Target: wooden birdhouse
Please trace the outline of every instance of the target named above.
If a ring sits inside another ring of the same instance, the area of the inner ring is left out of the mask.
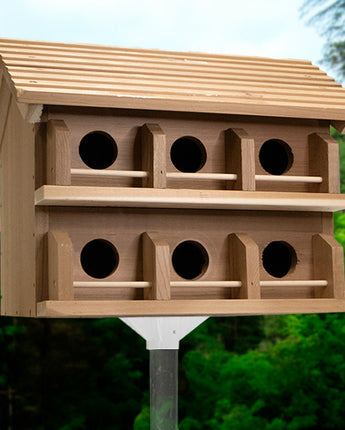
[[[339,164],[338,145],[330,136],[330,124],[341,130],[345,123],[345,90],[331,78],[307,61],[168,52],[0,39],[1,66],[0,71],[1,213],[1,311],[3,315],[50,317],[88,317],[166,315],[240,315],[345,311],[344,292],[343,250],[333,237],[333,212],[345,208],[345,198],[339,194]]]

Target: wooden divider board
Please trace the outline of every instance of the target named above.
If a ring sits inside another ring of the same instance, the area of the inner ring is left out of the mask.
[[[255,160],[254,139],[246,133],[245,129],[231,128],[225,131],[225,142],[226,172],[237,174],[237,181],[228,181],[226,184],[226,188],[246,191],[253,191],[256,189],[255,176]]]
[[[71,241],[67,233],[63,231],[52,230],[48,232],[48,242],[47,246],[48,260],[48,282],[49,298],[52,300],[74,300],[72,277],[73,275],[73,249]]]
[[[63,186],[71,184],[71,175],[70,168],[71,170],[70,153],[70,134],[68,129],[63,120],[50,120],[47,124],[46,149],[47,162],[46,171],[47,184]]]
[[[144,291],[144,299],[166,300],[170,300],[171,296],[170,285],[170,252],[168,243],[164,237],[164,233],[150,232],[146,232],[142,234],[143,257],[143,278],[153,284],[149,289]]]

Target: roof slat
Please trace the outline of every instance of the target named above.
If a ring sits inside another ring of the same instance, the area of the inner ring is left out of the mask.
[[[28,48],[34,52],[34,50],[40,50],[48,49],[57,51],[74,52],[86,52],[91,56],[95,53],[109,53],[115,56],[123,54],[128,55],[134,55],[139,58],[144,57],[150,57],[163,58],[167,56],[177,58],[190,58],[194,60],[211,60],[214,62],[220,61],[224,62],[231,61],[241,61],[245,62],[250,61],[255,61],[259,63],[268,63],[285,65],[289,68],[292,64],[296,65],[299,64],[302,68],[306,65],[311,65],[311,61],[296,59],[275,59],[262,57],[248,56],[242,56],[238,55],[228,56],[223,54],[205,53],[189,52],[165,51],[150,49],[145,49],[127,48],[104,46],[89,44],[78,44],[19,40],[0,38],[0,48],[4,46],[9,46],[16,49],[21,48]]]
[[[263,80],[255,81],[238,78],[233,80],[223,78],[183,76],[174,76],[174,82],[170,76],[162,75],[153,77],[153,76],[134,72],[131,76],[131,84],[135,85],[145,82],[156,85],[170,86],[174,84],[189,87],[194,85],[200,88],[219,88],[219,84],[224,88],[237,88],[239,87],[263,89],[267,88],[279,91],[288,90],[293,90],[311,92],[339,93],[340,84],[329,86],[328,81],[326,85],[317,85],[297,84],[296,80],[277,82],[267,82]],[[128,74],[124,73],[117,73],[116,75],[107,72],[85,71],[80,70],[58,71],[45,68],[25,68],[13,66],[11,67],[13,79],[38,80],[52,80],[70,82],[97,82],[105,84],[119,82],[123,83],[128,82]]]
[[[187,76],[205,78],[211,75],[211,72],[201,69],[196,71],[187,69],[175,70],[165,69],[167,70],[158,70],[157,68],[133,67],[102,66],[102,65],[87,64],[83,65],[70,64],[65,66],[60,69],[58,65],[54,65],[54,69],[57,73],[61,70],[65,72],[70,70],[77,71],[100,71],[112,73],[115,77],[119,73],[130,75],[134,74],[138,71],[152,77],[169,76],[173,82],[175,76],[183,77]],[[226,79],[230,81],[241,80],[246,80],[260,83],[260,81],[271,82],[282,82],[293,83],[297,81],[304,84],[333,86],[337,85],[329,76],[320,75],[322,76],[305,74],[301,75],[295,74],[273,73],[257,71],[259,72],[234,73],[214,71],[211,76],[215,78]],[[26,67],[48,67],[52,64],[48,62],[27,61]],[[13,66],[23,66],[23,62],[7,62],[9,69]],[[132,76],[128,76],[129,83]]]
[[[56,74],[27,72],[15,73],[11,74],[13,79],[17,85],[26,84],[30,86],[37,86],[76,87],[95,86],[96,84],[102,87],[106,85],[109,89],[113,87],[120,89],[126,84],[128,88],[128,76],[118,76],[107,78],[99,78],[96,80],[91,76],[76,74],[77,75],[64,74],[66,75]],[[221,92],[255,92],[263,94],[298,95],[308,97],[322,97],[335,99],[345,97],[337,88],[306,86],[301,86],[285,84],[280,84],[239,81],[235,82],[224,80],[221,86]],[[214,91],[219,92],[220,86],[218,82],[207,81],[203,82],[199,79],[196,83],[194,79],[181,79],[177,80],[165,79],[161,77],[154,79],[152,77],[143,75],[139,76],[133,75],[130,81],[130,87],[135,89],[142,87],[163,88],[172,88],[189,90]]]
[[[201,71],[204,73],[222,75],[227,75],[243,74],[249,76],[266,76],[289,77],[297,79],[302,79],[306,77],[311,78],[329,80],[334,80],[325,73],[313,68],[298,70],[292,68],[287,70],[283,70],[279,67],[273,67],[248,66],[237,67],[230,64],[228,67],[220,66],[216,66],[209,63],[203,65],[191,63],[183,64],[158,62],[154,64],[146,64],[145,62],[137,60],[125,61],[114,59],[82,58],[71,58],[48,56],[30,55],[20,56],[15,53],[11,54],[8,53],[3,56],[4,60],[9,67],[15,65],[26,65],[26,67],[40,66],[62,69],[78,69],[95,70],[99,67],[103,70],[108,68],[109,70],[116,71],[124,70],[128,71],[135,70],[144,70],[149,73],[160,71],[162,74],[166,71],[170,72],[193,72],[197,73]]]
[[[255,70],[272,71],[316,74],[322,73],[317,66],[310,65],[289,64],[289,65],[272,62],[272,63],[244,60],[213,61],[211,62],[204,60],[195,60],[187,58],[172,58],[168,56],[157,58],[146,57],[135,55],[115,55],[109,54],[105,55],[96,53],[92,55],[93,61],[99,62],[103,64],[120,64],[137,66],[138,63],[147,65],[156,66],[155,65],[171,67],[203,67],[211,65],[219,70],[226,70],[229,68],[237,70]],[[75,63],[82,63],[90,61],[90,53],[82,52],[84,53],[46,50],[36,52],[29,49],[17,49],[14,54],[13,48],[4,47],[0,47],[3,56],[7,62],[24,60],[23,61],[36,59],[38,61],[50,61],[69,64],[70,62]]]
[[[217,97],[230,98],[240,98],[244,100],[251,99],[272,101],[277,100],[288,101],[292,101],[299,105],[302,96],[292,91],[282,91],[275,92],[268,90],[257,89],[257,90],[241,88],[230,90],[224,88],[220,89],[202,89],[198,87],[193,88],[189,87],[165,86],[159,85],[156,86],[137,83],[137,86],[131,82],[130,84],[112,83],[107,83],[107,90],[121,95],[122,93],[131,94],[138,94],[155,97],[157,95],[161,94],[166,97],[176,95]],[[50,80],[41,80],[36,82],[32,82],[20,79],[15,79],[15,83],[21,87],[25,85],[28,88],[46,88],[44,89],[54,88],[58,90],[68,90],[73,89],[83,91],[83,90],[98,91],[104,89],[104,84],[98,83],[56,81]],[[338,104],[345,103],[345,94],[333,95],[316,93],[312,94],[308,93],[303,96],[303,102],[319,102],[322,98],[322,103],[329,104]]]

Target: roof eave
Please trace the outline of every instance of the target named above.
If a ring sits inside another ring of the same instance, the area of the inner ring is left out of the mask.
[[[65,93],[46,91],[48,92],[18,89],[17,94],[17,100],[21,103],[32,104],[55,105],[87,107],[116,108],[142,110],[172,111],[237,115],[259,116],[268,117],[310,119],[314,119],[334,121],[345,121],[345,105],[343,109],[331,106],[325,107],[312,107],[308,105],[297,104],[293,106],[276,103],[267,103],[236,102],[222,101],[214,97],[210,97],[206,100],[198,97],[189,97],[177,99],[150,97],[151,96],[104,94],[106,95],[81,94]]]

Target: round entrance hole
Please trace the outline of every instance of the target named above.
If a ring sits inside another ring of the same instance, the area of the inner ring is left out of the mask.
[[[262,255],[262,259],[263,265],[266,271],[271,275],[278,278],[282,278],[295,268],[297,262],[297,258],[296,253],[293,247],[287,243],[283,241],[273,241],[265,247]]]
[[[116,143],[114,139],[108,134],[104,132],[100,131],[93,131],[84,136],[81,141],[79,147],[79,154],[84,163],[89,167],[93,169],[104,169],[112,165],[116,159],[118,152]]]
[[[290,147],[285,141],[277,139],[272,139],[265,142],[261,147],[259,154],[259,160],[264,170],[273,175],[281,175],[286,172],[290,169],[293,163],[293,155],[292,151]]]
[[[114,245],[108,241],[103,239],[96,239],[87,243],[83,248],[80,257],[81,264],[84,271],[90,276],[100,279],[105,278],[113,273],[119,265],[119,255]]]
[[[172,255],[172,262],[174,269],[178,275],[185,279],[191,280],[199,277],[206,272],[209,263],[209,259],[208,254],[206,250],[199,242],[189,240],[181,243],[176,247]]]
[[[170,154],[172,162],[177,169],[182,172],[187,172],[194,173],[198,171],[205,165],[207,157],[206,149],[201,141],[194,137],[189,136],[185,136],[178,139],[172,145]]]

